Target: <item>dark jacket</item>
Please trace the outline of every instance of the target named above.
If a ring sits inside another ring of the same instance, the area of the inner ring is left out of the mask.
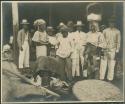
[[[18,47],[21,48],[24,42],[25,38],[25,33],[24,29],[21,29],[18,33],[17,39]],[[31,42],[31,40],[30,33],[28,31],[28,36],[29,46]]]

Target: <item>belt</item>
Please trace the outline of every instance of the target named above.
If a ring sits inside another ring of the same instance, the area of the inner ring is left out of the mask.
[[[47,44],[45,44],[37,43],[36,46],[47,46]]]

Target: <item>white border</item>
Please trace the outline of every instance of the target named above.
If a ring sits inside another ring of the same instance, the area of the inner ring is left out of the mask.
[[[106,1],[94,0],[90,1],[92,0],[88,1],[87,0],[81,1],[58,1],[60,0],[56,1],[52,0],[54,1],[22,1],[24,0],[20,1],[15,1],[17,0],[13,1],[15,0],[11,1],[1,1],[4,2],[8,2],[13,3],[11,2],[24,3],[74,3],[87,2],[125,2],[124,0],[120,0],[114,1],[116,0],[111,0],[107,1],[107,0]]]
[[[2,50],[3,46],[2,48],[3,40],[3,28],[2,24],[3,24],[2,11],[2,2],[1,4],[1,104],[2,102]]]
[[[123,34],[125,34],[125,12],[124,14],[125,10],[125,1],[119,0],[121,1],[2,1],[1,4],[1,61],[2,59],[2,49],[3,35],[3,30],[2,23],[3,25],[2,12],[2,3],[10,3],[14,2],[19,3],[76,3],[91,2],[123,2],[124,3],[123,6],[123,14],[124,12],[123,17]],[[19,103],[90,103],[90,102],[94,103],[97,102],[97,103],[101,102],[99,103],[104,102],[124,102],[125,98],[124,97],[124,89],[125,85],[124,87],[125,83],[124,85],[125,70],[123,69],[124,72],[123,75],[123,101],[55,101],[45,102],[47,101],[43,102],[2,102],[2,97],[1,99],[1,103],[5,104],[8,103],[14,104]],[[124,53],[125,49],[124,48],[125,40],[124,42],[125,38],[125,35],[123,35],[123,53]],[[124,69],[125,68],[124,61],[125,63],[125,58],[124,54],[123,55],[123,67]],[[2,84],[2,69],[1,71],[1,86]],[[1,87],[1,98],[2,96],[2,85]],[[1,70],[2,68],[2,64],[1,65]],[[2,63],[2,61],[0,62]]]

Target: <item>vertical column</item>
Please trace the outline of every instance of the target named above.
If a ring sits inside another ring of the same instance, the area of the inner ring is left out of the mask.
[[[1,3],[1,8],[2,6],[1,11],[1,15],[2,13],[1,20],[1,25],[2,23],[1,28],[1,44],[2,42],[1,47],[2,49],[3,41],[3,3]]]
[[[52,23],[52,4],[49,4],[49,24],[51,27]]]
[[[123,67],[124,77],[125,79],[125,63],[124,65],[125,59],[125,47],[124,49],[125,45],[124,47],[125,43],[125,2],[123,2]],[[123,78],[123,80],[124,80],[124,79]]]
[[[13,33],[14,41],[13,39],[14,43],[13,46],[14,44],[13,48],[14,46],[14,60],[16,63],[16,65],[18,61],[16,60],[18,60],[17,56],[18,54],[17,43],[16,39],[17,41],[17,36],[19,27],[19,23],[18,18],[19,20],[18,15],[18,3],[16,2],[12,2],[12,17],[13,21],[12,19],[13,23]]]

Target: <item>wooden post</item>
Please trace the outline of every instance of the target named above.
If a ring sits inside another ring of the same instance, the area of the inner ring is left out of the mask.
[[[125,41],[125,34],[124,36],[125,32],[125,1],[123,4],[123,52],[124,54],[125,52],[125,47],[124,49]],[[125,55],[123,54],[123,67],[124,77],[125,79],[125,63],[124,65],[125,59]]]
[[[14,41],[13,39],[14,43],[14,47],[13,45],[14,49],[14,60],[17,65],[18,60],[17,62],[18,59],[17,56],[18,56],[17,43],[16,39],[17,41],[17,37],[19,26],[18,18],[19,20],[18,15],[18,3],[16,2],[12,2],[12,17],[13,21],[12,19],[13,23],[13,33]]]

